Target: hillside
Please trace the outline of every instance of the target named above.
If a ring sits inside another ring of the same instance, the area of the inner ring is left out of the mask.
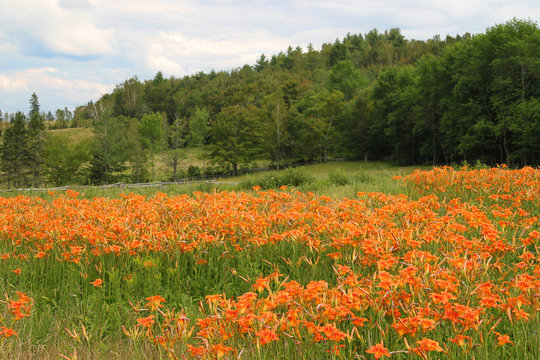
[[[293,47],[269,57],[261,55],[255,64],[247,65],[228,71],[201,72],[191,76],[165,78],[160,71],[152,80],[141,81],[134,77],[118,84],[112,93],[103,95],[98,101],[78,107],[72,116],[66,112],[51,126],[72,128],[49,132],[68,136],[42,137],[45,116],[39,112],[37,96],[33,93],[29,117],[22,113],[13,114],[3,136],[0,162],[7,186],[51,185],[149,181],[160,179],[174,180],[186,174],[237,174],[252,167],[271,166],[277,169],[300,163],[324,162],[331,158],[391,161],[398,165],[483,163],[488,165],[505,164],[514,167],[540,164],[540,60],[540,30],[536,22],[514,19],[504,24],[494,25],[481,34],[441,38],[436,36],[426,41],[406,40],[399,29],[348,35],[318,49]],[[74,128],[92,126],[80,131]],[[70,154],[58,159],[58,154]],[[80,146],[74,142],[84,139]]]

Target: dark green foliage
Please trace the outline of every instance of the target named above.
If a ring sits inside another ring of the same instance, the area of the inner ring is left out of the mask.
[[[25,122],[25,116],[22,112],[17,112],[12,120],[10,125],[4,132],[2,144],[0,148],[1,166],[8,187],[12,186],[17,187],[28,185],[28,177],[29,173],[28,162],[29,157],[28,150],[28,131]]]
[[[191,166],[188,167],[187,172],[187,176],[190,177],[197,177],[201,175],[201,170],[196,166],[191,165]]]
[[[30,117],[29,122],[22,112],[17,112],[4,133],[0,150],[1,167],[8,187],[34,186],[38,185],[42,182],[44,139],[44,132],[45,128],[43,116],[39,111],[39,103],[37,95],[33,93],[30,99]]]
[[[133,79],[117,87],[114,98],[115,115],[143,116],[148,111],[165,111],[169,124],[181,118],[181,141],[168,141],[171,148],[206,145],[211,160],[218,165],[230,167],[233,173],[256,159],[266,159],[278,168],[293,162],[311,160],[324,161],[328,156],[370,159],[390,158],[401,164],[431,163],[436,164],[478,159],[490,163],[501,162],[538,163],[534,113],[538,76],[538,61],[534,55],[538,49],[538,29],[536,23],[514,20],[488,29],[486,34],[441,38],[437,36],[425,42],[405,39],[397,27],[380,33],[375,29],[364,35],[349,35],[331,44],[326,44],[318,51],[309,46],[306,52],[292,46],[269,59],[262,54],[254,66],[246,66],[226,72],[199,73],[189,77],[165,79],[159,72],[153,80],[141,83]],[[128,112],[136,107],[144,113]],[[173,164],[173,173],[179,172]]]
[[[92,146],[92,158],[90,162],[90,173],[89,180],[94,184],[112,183],[123,179],[121,173],[127,168],[127,163],[131,156],[132,139],[125,134],[134,134],[130,130],[131,118],[123,117],[113,118],[109,110],[105,110],[96,117],[94,128],[94,142]]]
[[[373,89],[373,96],[376,118],[376,120],[372,127],[372,134],[384,143],[387,149],[398,164],[412,164],[417,162],[418,144],[419,143],[415,129],[416,115],[415,108],[419,96],[413,67],[408,66],[406,67],[393,67],[385,69],[381,74]]]
[[[40,111],[40,106],[39,102],[38,97],[35,93],[33,93],[29,101],[30,105],[29,117],[32,118],[35,114],[39,115]]]
[[[253,106],[237,106],[226,107],[218,116],[211,131],[211,144],[208,146],[211,158],[218,164],[225,164],[229,166],[233,175],[237,175],[239,165],[247,166],[258,157],[260,157],[263,140],[261,124],[259,117],[259,112],[257,108]]]
[[[28,165],[30,169],[32,186],[38,186],[41,182],[43,159],[45,129],[44,118],[39,112],[39,106],[38,99],[35,92],[30,99],[31,107],[29,114],[30,118],[28,125]]]
[[[188,145],[194,147],[199,147],[203,146],[205,139],[207,135],[207,130],[209,115],[207,108],[196,108],[190,120],[189,125],[189,138]]]
[[[47,134],[44,145],[43,158],[44,175],[46,184],[55,186],[59,186],[83,183],[87,175],[85,165],[90,159],[90,148],[91,144],[88,140],[80,143],[73,143],[67,136]]]

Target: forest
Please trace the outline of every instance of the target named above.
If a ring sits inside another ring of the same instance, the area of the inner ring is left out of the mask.
[[[325,161],[332,158],[391,161],[397,165],[482,163],[490,165],[505,164],[511,167],[540,165],[540,31],[535,21],[514,19],[503,24],[497,24],[476,35],[436,36],[426,41],[405,39],[398,27],[381,32],[375,29],[365,34],[349,34],[317,49],[310,45],[305,49],[290,46],[285,51],[269,56],[262,54],[255,63],[227,71],[200,72],[191,76],[166,78],[160,71],[151,80],[141,81],[135,76],[119,84],[111,93],[72,111],[58,109],[55,114],[41,112],[37,94],[31,94],[29,112],[0,113],[2,138],[0,146],[0,165],[3,187],[78,184],[102,184],[120,181],[141,182],[156,179],[155,169],[156,155],[166,154],[170,170],[167,178],[174,181],[187,171],[181,167],[180,158],[186,149],[199,149],[209,165],[204,171],[210,173],[238,173],[258,162],[279,169],[293,164]],[[67,128],[92,128],[92,136],[77,142],[49,130]],[[192,169],[192,173],[199,174],[201,169]]]

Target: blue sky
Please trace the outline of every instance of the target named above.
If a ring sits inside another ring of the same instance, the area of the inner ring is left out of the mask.
[[[11,112],[18,110],[28,111],[28,100],[34,91],[38,95],[43,111],[66,107],[71,108],[99,98],[101,94],[112,91],[115,85],[135,75],[141,80],[152,78],[158,70],[168,76],[180,77],[201,71],[226,70],[254,63],[261,53],[271,55],[284,50],[290,45],[305,47],[311,42],[317,49],[324,43],[343,38],[347,33],[366,33],[375,28],[382,31],[397,26],[407,38],[426,40],[437,34],[441,36],[484,32],[487,27],[516,18],[538,21],[540,17],[540,2],[525,0],[396,0],[386,1],[364,0],[244,0],[240,1],[220,0],[194,1],[189,0],[0,0],[0,110]]]

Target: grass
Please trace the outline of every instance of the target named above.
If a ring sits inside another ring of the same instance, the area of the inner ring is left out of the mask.
[[[429,167],[420,168],[411,166],[395,166],[389,163],[377,162],[349,161],[345,162],[332,162],[298,167],[293,171],[312,180],[295,187],[301,191],[310,191],[322,195],[326,195],[338,199],[355,197],[358,192],[381,192],[389,194],[396,194],[405,190],[401,183],[392,179],[396,176],[403,176],[411,173],[417,169],[429,169]],[[121,186],[109,188],[89,187],[80,188],[73,186],[74,190],[81,192],[81,197],[90,199],[94,197],[116,197],[123,193],[132,193],[147,196],[151,196],[159,191],[170,194],[192,194],[199,191],[205,192],[220,191],[251,191],[253,186],[261,185],[265,182],[274,183],[271,187],[275,189],[282,185],[295,185],[284,179],[284,182],[273,182],[271,178],[279,178],[292,169],[267,171],[234,177],[226,177],[213,179],[218,183],[198,183],[171,185],[143,188],[129,188]],[[49,198],[48,191],[20,192],[15,191],[0,193],[4,196],[14,196],[22,194]],[[185,164],[191,163],[197,159],[198,153],[191,150],[187,152],[190,160],[186,160]],[[331,180],[334,175],[340,175],[345,181],[341,183]],[[164,165],[165,155],[161,155],[158,164]],[[160,171],[163,175],[163,166]]]
[[[76,143],[79,143],[84,140],[92,138],[94,135],[91,128],[65,128],[63,129],[46,130],[48,133],[68,136],[70,140]]]

